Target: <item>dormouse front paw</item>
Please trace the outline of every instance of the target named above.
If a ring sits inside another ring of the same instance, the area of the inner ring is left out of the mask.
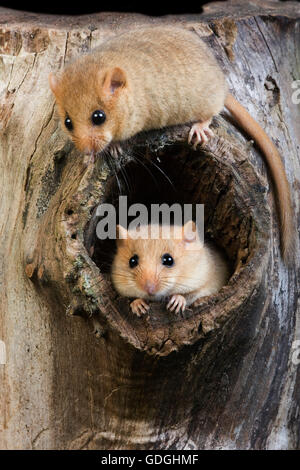
[[[147,313],[147,312],[150,308],[150,306],[142,299],[138,298],[131,302],[130,306],[133,313],[140,317],[143,314]]]
[[[175,311],[173,312],[177,314],[181,311],[183,313],[186,307],[186,299],[181,295],[177,294],[172,296],[166,307],[168,309],[166,310]]]
[[[113,158],[118,159],[123,153],[123,151],[121,145],[117,143],[111,143],[109,147],[110,154],[111,154]]]

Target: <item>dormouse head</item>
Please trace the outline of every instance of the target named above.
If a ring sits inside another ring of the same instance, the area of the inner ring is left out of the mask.
[[[136,238],[136,233],[117,225],[117,251],[112,268],[112,281],[120,294],[129,297],[136,297],[157,300],[175,293],[182,294],[190,292],[197,288],[199,284],[199,279],[195,274],[197,263],[200,263],[204,245],[200,239],[194,222],[190,221],[183,226],[169,226],[170,232],[164,230],[164,226],[145,225],[141,227],[138,233],[145,238]],[[152,238],[153,233],[157,233],[157,238]],[[151,231],[155,226],[157,231]]]
[[[103,70],[97,63],[79,60],[66,67],[60,75],[49,74],[50,87],[55,97],[62,125],[78,149],[85,153],[99,153],[113,140],[118,140],[119,127],[118,122],[118,110],[120,106],[120,100],[126,92],[127,80],[124,70],[118,67],[114,67]]]

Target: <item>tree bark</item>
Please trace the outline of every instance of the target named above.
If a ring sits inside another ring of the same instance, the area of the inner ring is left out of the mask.
[[[215,136],[202,150],[192,151],[186,144],[188,125],[140,135],[125,144],[123,160],[115,169],[100,159],[90,166],[73,147],[61,129],[48,83],[48,74],[61,68],[69,59],[98,45],[118,32],[150,23],[176,23],[192,30],[210,44],[226,74],[231,91],[266,130],[280,150],[293,193],[296,221],[299,225],[299,176],[300,117],[299,105],[295,104],[293,82],[300,79],[300,7],[296,2],[254,1],[249,3],[233,0],[205,6],[203,14],[154,18],[139,15],[102,13],[78,17],[50,16],[0,9],[0,27],[1,225],[1,276],[0,339],[6,344],[7,362],[0,366],[0,449],[297,449],[300,444],[299,408],[300,404],[300,373],[296,348],[300,337],[300,325],[298,299],[300,258],[297,246],[293,266],[286,267],[280,259],[278,227],[272,189],[263,158],[225,112],[213,121]],[[96,207],[103,202],[117,203],[119,192],[128,196],[128,202],[157,202],[204,203],[207,234],[223,248],[231,262],[232,275],[228,284],[216,295],[199,301],[180,318],[167,313],[161,304],[152,304],[150,314],[140,319],[129,313],[129,301],[118,296],[111,285],[107,268],[112,252],[111,244],[99,242],[95,235]],[[137,164],[131,156],[143,156],[142,164]],[[172,189],[162,172],[173,182]],[[120,180],[118,189],[115,172]]]

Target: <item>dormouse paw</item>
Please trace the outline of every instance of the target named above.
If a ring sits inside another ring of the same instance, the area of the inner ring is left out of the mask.
[[[143,299],[139,299],[139,298],[131,302],[130,306],[133,313],[140,317],[143,314],[147,313],[147,312],[150,308],[150,307]]]
[[[166,310],[175,311],[173,312],[177,314],[181,311],[183,313],[186,307],[186,300],[182,295],[176,294],[177,295],[173,295],[170,300],[166,307],[168,309]]]
[[[116,159],[120,157],[122,155],[123,151],[121,145],[117,143],[111,143],[109,147],[110,154]]]
[[[212,130],[209,127],[211,120],[207,120],[209,121],[199,122],[196,123],[191,127],[188,138],[188,143],[193,145],[194,150],[196,149],[198,145],[201,145],[208,142],[209,138],[213,136],[214,134]]]

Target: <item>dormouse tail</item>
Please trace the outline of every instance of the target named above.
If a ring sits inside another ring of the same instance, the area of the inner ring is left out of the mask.
[[[281,249],[283,258],[286,264],[291,260],[294,253],[295,237],[294,221],[290,189],[282,160],[277,149],[265,132],[255,120],[250,115],[242,105],[229,93],[225,101],[225,105],[237,122],[240,127],[253,139],[264,155],[271,173],[277,195],[277,201],[279,213],[281,234]]]

